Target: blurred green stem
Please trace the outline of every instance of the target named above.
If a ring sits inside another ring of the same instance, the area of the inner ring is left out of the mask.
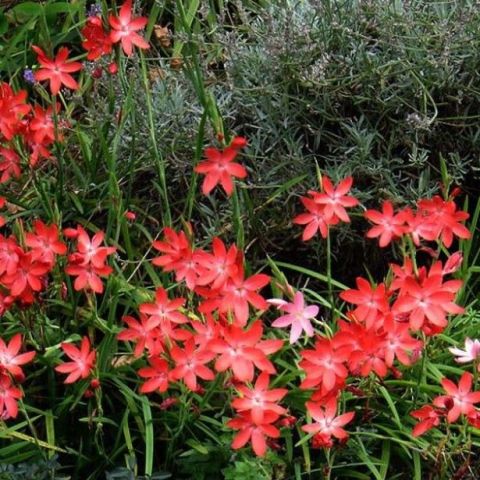
[[[328,231],[326,240],[327,254],[326,264],[327,274],[327,282],[328,294],[329,302],[331,306],[332,318],[333,319],[335,308],[335,302],[334,298],[332,282],[331,253],[331,247],[330,228],[328,227]]]

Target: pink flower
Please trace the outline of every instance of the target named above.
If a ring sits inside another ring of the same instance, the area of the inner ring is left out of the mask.
[[[298,340],[303,330],[310,337],[314,335],[313,327],[310,321],[313,318],[318,314],[319,310],[318,306],[305,306],[304,295],[299,291],[295,293],[293,303],[279,304],[278,309],[288,313],[276,319],[272,324],[273,327],[282,328],[291,326],[290,337],[290,343],[293,344]]]
[[[457,363],[466,363],[475,361],[480,358],[480,340],[473,340],[469,338],[465,338],[465,351],[458,348],[449,348],[449,351],[456,357],[455,359]]]

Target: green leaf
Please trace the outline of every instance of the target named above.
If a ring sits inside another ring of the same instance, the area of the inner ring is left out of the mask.
[[[205,447],[194,440],[192,439],[190,439],[186,441],[187,446],[188,445],[203,455],[207,455],[209,454],[209,450]]]
[[[3,12],[0,12],[0,35],[1,35],[5,34],[8,30],[8,20],[6,16]]]
[[[414,467],[414,480],[422,480],[422,472],[421,461],[420,456],[418,452],[415,451],[411,454],[413,455]]]
[[[67,13],[74,14],[79,8],[81,4],[80,2],[75,3],[59,2],[48,4],[45,7],[45,15],[50,18],[56,16],[60,13]]]
[[[379,390],[387,402],[393,415],[393,418],[395,422],[400,429],[402,429],[402,423],[401,423],[399,415],[394,402],[386,388],[380,385]]]
[[[12,8],[11,12],[14,16],[15,20],[20,23],[24,23],[32,18],[38,17],[42,15],[44,7],[40,2],[27,1],[19,4]]]
[[[278,262],[277,260],[276,265],[282,267],[302,273],[309,276],[317,279],[325,283],[328,283],[328,279],[327,276],[306,268],[298,266],[283,262]],[[345,285],[333,279],[331,281],[332,285],[343,290],[350,288]]]
[[[152,415],[150,404],[146,397],[142,397],[142,406],[143,414],[145,425],[145,475],[152,475],[153,467],[154,438],[153,426]]]

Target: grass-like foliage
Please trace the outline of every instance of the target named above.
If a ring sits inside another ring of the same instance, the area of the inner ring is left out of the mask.
[[[480,414],[479,201],[478,90],[480,11],[475,2],[234,0],[70,1],[4,1],[0,21],[0,480],[192,480],[477,479],[480,474]]]

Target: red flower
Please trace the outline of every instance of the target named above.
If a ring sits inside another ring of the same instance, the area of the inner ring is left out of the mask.
[[[164,254],[151,260],[153,265],[161,267],[166,271],[171,271],[176,269],[179,263],[185,255],[186,253],[191,251],[190,243],[184,231],[182,231],[177,234],[174,230],[166,226],[163,231],[164,237],[162,241],[158,240],[153,242],[153,247],[157,250]]]
[[[246,147],[247,143],[248,143],[246,138],[245,137],[237,136],[233,138],[229,146],[235,149],[240,150],[245,147]],[[224,139],[223,138],[221,139],[219,138],[220,141]]]
[[[416,246],[420,246],[422,238],[428,241],[434,241],[438,236],[438,225],[432,221],[432,217],[425,214],[424,212],[420,211],[413,212],[410,208],[406,208],[401,211],[405,224],[405,233],[407,233],[411,236],[413,241]]]
[[[19,333],[13,336],[8,345],[0,337],[0,375],[4,375],[7,372],[14,376],[16,380],[23,380],[24,376],[21,366],[32,361],[36,354],[36,352],[32,351],[26,352],[22,354],[18,354],[22,346],[22,337]]]
[[[413,263],[410,258],[406,257],[402,266],[394,264],[390,264],[392,271],[394,277],[390,286],[390,291],[400,290],[400,293],[405,291],[406,287],[405,285],[408,277],[414,279],[415,277],[413,269]],[[418,272],[420,273],[421,268]]]
[[[372,371],[382,378],[385,377],[388,371],[385,358],[385,335],[377,333],[372,329],[368,329],[359,325],[355,331],[357,338],[350,340],[356,344],[352,346],[352,352],[348,360],[348,364],[351,372],[357,375],[364,377],[368,376]],[[343,329],[342,334],[346,333],[347,329]]]
[[[45,109],[38,105],[34,106],[34,113],[32,118],[29,123],[28,128],[34,142],[38,144],[44,143],[48,144],[55,141],[56,139],[61,140],[61,137],[59,138],[55,136],[55,127],[52,115],[53,108],[51,106]],[[57,106],[56,110],[58,111],[59,107]]]
[[[14,297],[13,297],[9,295],[5,295],[4,293],[0,292],[0,317],[11,307],[15,300]]]
[[[139,308],[140,312],[150,316],[151,320],[157,321],[157,325],[164,321],[168,321],[179,324],[185,323],[189,322],[186,316],[179,312],[179,309],[186,303],[184,298],[169,299],[166,290],[160,287],[156,289],[155,298],[155,303],[142,303]]]
[[[461,267],[463,260],[463,256],[462,252],[458,251],[449,256],[442,271],[442,274],[445,275],[450,274],[455,272]]]
[[[104,287],[101,278],[109,276],[113,270],[110,266],[96,267],[89,264],[85,265],[71,263],[65,268],[65,272],[69,275],[77,277],[74,282],[74,288],[76,291],[85,290],[100,294],[103,293]]]
[[[53,142],[45,140],[43,143],[36,142],[33,137],[34,135],[32,131],[28,130],[27,131],[24,136],[25,142],[30,152],[29,159],[29,163],[31,167],[34,167],[40,160],[45,159],[49,159],[53,158],[52,154],[47,147]]]
[[[56,57],[53,59],[48,58],[43,50],[36,46],[32,46],[32,49],[37,53],[38,61],[42,68],[35,73],[35,77],[37,81],[49,80],[50,84],[50,90],[53,95],[57,95],[62,85],[64,85],[73,90],[77,90],[80,86],[70,74],[78,71],[82,69],[82,64],[78,62],[68,61],[69,50],[65,47],[61,47],[58,52]]]
[[[12,149],[3,147],[0,147],[0,173],[1,171],[0,183],[4,183],[8,182],[12,178],[18,178],[21,176],[20,159],[19,155]]]
[[[242,165],[234,162],[238,152],[238,148],[231,146],[226,148],[222,151],[212,147],[205,148],[204,154],[207,160],[198,164],[195,168],[195,172],[206,175],[202,185],[202,191],[204,195],[208,195],[216,185],[220,184],[228,196],[232,195],[234,187],[232,177],[244,179],[247,175],[247,171]]]
[[[133,46],[136,46],[142,49],[149,49],[149,44],[136,32],[142,29],[147,25],[148,21],[147,17],[140,17],[132,18],[132,0],[126,0],[121,7],[118,18],[112,15],[109,16],[109,23],[113,30],[110,33],[110,40],[114,43],[120,42],[123,50],[128,57],[133,53]]]
[[[327,176],[322,176],[322,185],[323,193],[313,192],[309,192],[313,197],[314,202],[324,206],[323,214],[328,222],[335,217],[344,222],[350,222],[350,219],[345,209],[357,206],[359,203],[356,198],[347,195],[351,188],[353,181],[353,177],[348,177],[343,180],[335,187]]]
[[[70,234],[77,239],[77,251],[68,256],[68,264],[65,270],[68,275],[76,276],[74,284],[74,288],[77,292],[83,289],[90,290],[96,293],[102,293],[104,288],[100,277],[105,277],[111,274],[113,270],[111,267],[105,264],[107,257],[117,250],[113,247],[100,246],[104,239],[104,232],[97,232],[91,240],[86,231],[78,225],[76,229],[66,229],[64,233],[67,237]]]
[[[448,248],[451,246],[454,236],[464,239],[470,238],[470,231],[461,223],[469,218],[468,212],[458,211],[455,202],[451,200],[445,201],[438,195],[430,199],[426,199],[418,201],[418,207],[424,216],[428,218],[429,223],[435,225],[437,233],[444,245]]]
[[[415,438],[422,435],[429,430],[439,425],[440,423],[440,415],[433,407],[429,405],[425,405],[419,409],[414,411],[410,413],[411,416],[420,421],[414,427],[412,433]]]
[[[213,289],[220,289],[224,286],[228,279],[233,277],[238,270],[239,256],[241,261],[241,255],[236,246],[233,245],[227,250],[224,243],[218,237],[214,237],[212,241],[212,253],[206,252],[202,250],[196,250],[194,255],[197,266],[198,277],[197,284],[202,286],[209,285]]]
[[[19,261],[14,271],[10,274],[3,277],[2,281],[10,290],[10,295],[17,297],[24,296],[27,298],[31,295],[30,290],[37,292],[41,291],[43,287],[42,277],[50,270],[50,266],[48,264],[35,261],[31,252],[21,253],[19,257]]]
[[[211,315],[207,314],[205,323],[198,321],[194,321],[190,322],[191,327],[196,331],[193,336],[195,343],[201,347],[209,348],[210,342],[220,337],[221,333],[221,326]]]
[[[374,325],[379,315],[385,313],[389,307],[387,299],[387,294],[385,285],[381,282],[377,287],[373,287],[367,280],[357,276],[356,283],[359,290],[351,289],[340,293],[340,298],[350,303],[358,305],[352,312],[356,319],[361,322],[365,322],[367,329]]]
[[[70,256],[69,261],[76,264],[86,265],[90,264],[94,267],[99,268],[103,267],[108,256],[116,252],[115,247],[111,247],[101,246],[105,235],[103,231],[99,231],[90,239],[87,232],[82,227],[78,226],[77,229],[78,234],[77,237],[77,252]]]
[[[215,376],[212,370],[204,365],[214,359],[215,353],[196,347],[193,338],[186,341],[184,349],[182,349],[177,346],[173,346],[170,351],[171,356],[174,361],[176,366],[171,372],[171,378],[177,380],[182,379],[188,388],[192,391],[197,391],[197,376],[205,380],[213,380]]]
[[[164,254],[151,260],[153,265],[162,267],[166,272],[175,271],[176,275],[176,281],[179,282],[185,279],[188,289],[194,289],[197,279],[197,264],[194,257],[194,253],[185,232],[182,231],[177,234],[172,228],[164,227],[164,241],[153,241],[153,247]]]
[[[163,346],[157,341],[158,335],[157,328],[161,321],[157,318],[147,317],[146,315],[140,314],[140,322],[130,316],[124,316],[123,321],[130,327],[123,330],[117,335],[117,339],[123,341],[132,341],[136,342],[134,353],[134,357],[140,357],[146,348],[150,355],[157,355],[163,351]]]
[[[265,413],[269,412],[273,412],[280,415],[286,413],[286,409],[277,404],[289,391],[281,388],[269,390],[269,377],[268,373],[264,372],[258,376],[253,389],[249,388],[245,385],[241,385],[236,388],[241,395],[241,398],[235,398],[232,402],[232,407],[239,412],[250,412],[252,421],[255,425],[261,425],[264,421]]]
[[[94,349],[90,350],[90,342],[88,337],[83,337],[80,349],[69,343],[62,343],[61,347],[64,352],[72,361],[63,363],[54,368],[56,371],[62,373],[67,373],[68,375],[64,382],[66,384],[74,383],[81,378],[85,379],[91,374],[95,364],[96,356],[96,352]]]
[[[150,393],[156,391],[163,393],[168,389],[169,379],[169,374],[168,363],[164,360],[158,357],[150,357],[149,362],[150,366],[142,368],[137,372],[139,376],[147,379],[140,388],[140,393]]]
[[[474,410],[476,411],[470,412],[467,416],[467,420],[469,424],[475,428],[480,428],[480,411],[478,410]]]
[[[385,247],[394,239],[400,237],[405,233],[404,218],[404,213],[394,214],[393,206],[390,201],[385,201],[382,206],[382,213],[375,210],[367,210],[364,215],[369,220],[376,225],[367,232],[366,236],[369,238],[373,238],[380,237],[379,242],[379,247]]]
[[[304,350],[301,352],[302,360],[299,365],[306,372],[306,377],[299,387],[303,389],[308,389],[321,386],[322,393],[326,395],[338,386],[343,384],[348,375],[348,371],[344,364],[349,358],[351,351],[351,346],[338,344],[334,336],[331,340],[324,338],[318,338],[315,344],[315,350]]]
[[[348,177],[343,180],[335,187],[327,176],[324,176],[322,180],[323,192],[309,191],[310,198],[306,197],[299,198],[309,213],[303,213],[297,216],[293,219],[293,223],[306,226],[302,236],[302,241],[308,241],[319,231],[322,238],[327,238],[330,225],[337,225],[340,221],[349,222],[351,221],[345,209],[355,206],[359,204],[358,200],[351,196],[346,195],[350,190],[353,181],[352,177]]]
[[[269,340],[261,341],[263,330],[261,321],[257,320],[248,330],[244,331],[239,327],[234,325],[229,328],[225,328],[223,334],[223,339],[217,339],[212,341],[209,345],[209,349],[220,355],[215,364],[215,368],[219,373],[231,368],[236,379],[243,382],[251,382],[254,377],[254,369],[255,365],[259,370],[272,374],[276,372],[272,363],[268,360],[267,355],[271,354],[279,350],[283,343],[281,340]]]
[[[314,199],[305,197],[300,197],[300,199],[308,213],[303,213],[297,216],[293,220],[293,224],[306,225],[305,229],[302,235],[302,241],[308,241],[319,231],[322,238],[327,238],[329,225],[334,225],[340,222],[339,221],[338,217],[331,217],[329,220],[325,213],[325,206],[322,204],[315,203]],[[308,192],[311,194],[317,192]]]
[[[52,266],[55,262],[55,255],[65,255],[67,251],[66,245],[62,242],[59,239],[58,227],[54,224],[47,226],[40,220],[35,220],[33,223],[34,233],[26,233],[25,238],[25,245],[31,248],[32,258],[33,261],[40,260]]]
[[[257,291],[267,285],[270,281],[270,277],[264,274],[257,274],[244,279],[244,273],[243,268],[240,268],[233,277],[229,279],[223,288],[221,293],[220,312],[233,313],[235,317],[235,323],[240,326],[245,326],[249,316],[249,304],[259,310],[266,310],[268,307],[268,303]]]
[[[409,332],[409,324],[396,321],[391,314],[384,318],[383,328],[384,334],[384,341],[383,346],[386,366],[391,368],[396,357],[403,365],[411,365],[412,359],[408,352],[414,352],[414,357],[422,350],[423,342],[412,337]]]
[[[170,397],[166,399],[159,405],[159,409],[162,410],[166,410],[170,408],[172,406],[178,403],[179,399],[174,397]]]
[[[255,424],[252,420],[249,412],[243,412],[237,417],[227,422],[227,426],[236,430],[240,430],[238,434],[234,437],[232,444],[232,449],[239,449],[245,446],[247,442],[251,441],[254,452],[257,456],[263,457],[266,453],[267,447],[266,437],[275,438],[280,438],[280,431],[272,424],[279,418],[278,414],[269,411],[264,414],[263,424]]]
[[[0,374],[0,418],[4,420],[11,418],[16,418],[18,414],[18,400],[22,398],[23,394],[21,390],[13,386],[10,378],[8,375]]]
[[[109,34],[104,30],[101,18],[96,16],[92,16],[87,19],[87,23],[81,31],[81,33],[84,38],[82,45],[84,49],[88,52],[87,56],[87,60],[92,61],[96,60],[102,56],[110,54],[112,50],[112,41]]]
[[[135,221],[136,217],[136,214],[134,212],[130,211],[126,211],[124,214],[124,218],[129,221],[131,222]]]
[[[4,236],[0,235],[0,275],[5,273],[10,275],[14,273],[17,267],[20,257],[24,253],[20,247],[17,243],[14,237],[5,238]]]
[[[3,81],[0,85],[0,133],[7,141],[11,140],[21,127],[22,123],[22,119],[30,110],[30,105],[26,104],[27,96],[27,92],[22,90],[15,94],[10,86]]]
[[[440,408],[448,408],[447,421],[451,423],[455,422],[462,414],[468,416],[475,412],[474,404],[480,403],[480,392],[471,392],[473,378],[472,374],[468,372],[464,372],[460,379],[458,386],[454,384],[451,380],[444,378],[441,383],[447,395],[438,396],[434,400],[434,405]]]
[[[422,279],[416,280],[411,277],[407,277],[404,282],[403,291],[397,299],[393,307],[394,312],[409,314],[410,327],[414,330],[418,330],[423,328],[424,323],[442,330],[447,324],[446,314],[456,314],[463,313],[464,309],[454,303],[455,294],[460,288],[463,283],[459,280],[451,280],[443,283],[442,270],[441,262],[437,262],[431,268],[428,274]]]
[[[324,446],[330,447],[332,442],[331,438],[332,436],[341,440],[345,440],[348,438],[348,434],[342,427],[351,422],[355,414],[354,412],[348,412],[336,417],[337,403],[335,398],[331,398],[323,407],[313,402],[307,402],[306,405],[308,411],[315,421],[315,422],[301,427],[304,432],[318,434],[316,440],[321,440]]]

